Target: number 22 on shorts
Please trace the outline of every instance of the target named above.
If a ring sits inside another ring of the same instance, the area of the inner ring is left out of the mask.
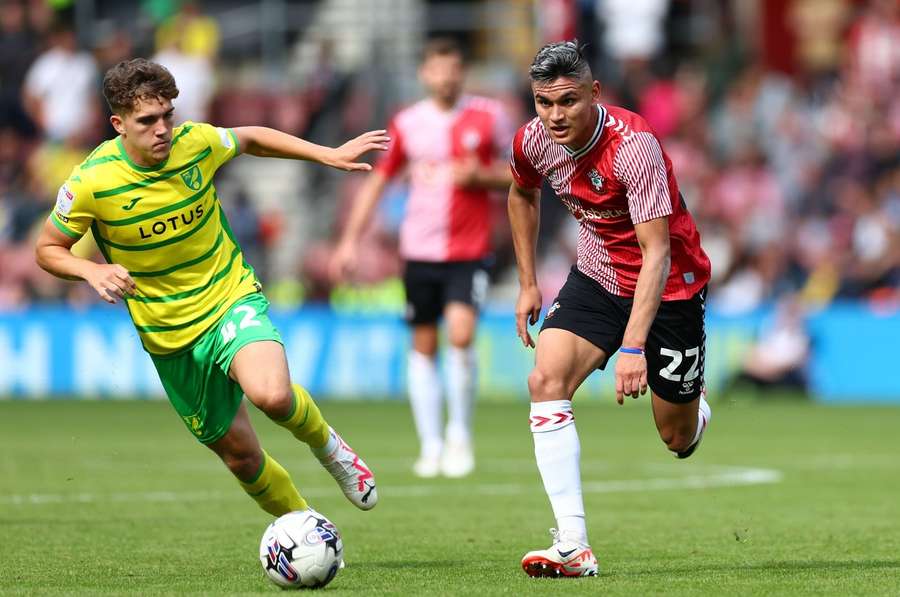
[[[672,358],[668,365],[660,370],[659,375],[663,378],[675,382],[686,382],[694,380],[699,375],[698,366],[700,355],[700,347],[694,347],[687,350],[683,353],[677,350],[665,348],[660,348],[660,355]],[[694,358],[689,369],[683,378],[675,373],[681,364],[685,356]]]

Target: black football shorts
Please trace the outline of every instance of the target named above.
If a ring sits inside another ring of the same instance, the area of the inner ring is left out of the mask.
[[[437,262],[406,261],[403,279],[406,296],[406,320],[411,325],[436,323],[440,319],[446,305],[451,302],[463,303],[480,309],[487,292],[489,279],[487,262],[483,260],[471,261]]]
[[[706,291],[705,286],[689,300],[662,301],[649,332],[645,348],[648,370],[648,382],[651,390],[664,400],[675,403],[687,403],[697,398],[704,384],[705,340],[704,320]],[[541,330],[552,328],[567,330],[587,340],[611,356],[620,348],[631,311],[633,299],[613,295],[597,282],[573,266],[567,280],[545,316]],[[605,368],[605,361],[599,368]]]

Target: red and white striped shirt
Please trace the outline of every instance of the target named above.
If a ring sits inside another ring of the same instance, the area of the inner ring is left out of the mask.
[[[407,260],[438,262],[476,260],[486,257],[491,251],[490,191],[482,188],[469,189],[456,186],[453,181],[453,162],[474,155],[482,165],[489,165],[499,154],[504,158],[512,136],[512,129],[499,101],[475,96],[464,96],[452,111],[443,111],[431,100],[422,100],[399,112],[388,127],[393,142],[376,168],[390,179],[408,165],[410,189],[406,212],[400,231],[400,255]]]
[[[690,298],[709,281],[711,263],[702,248],[696,226],[681,197],[671,163],[645,120],[637,114],[616,106],[596,105],[599,115],[597,126],[588,144],[576,152],[554,142],[537,117],[518,130],[512,143],[511,170],[517,184],[523,188],[540,188],[542,176],[548,178],[558,197],[580,223],[577,268],[598,282],[613,295],[633,297],[642,263],[642,255],[634,226],[656,218],[668,217],[671,248],[671,270],[662,296],[662,300],[682,300]]]

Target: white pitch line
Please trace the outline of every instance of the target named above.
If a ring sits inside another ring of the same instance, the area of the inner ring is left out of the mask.
[[[716,467],[716,472],[679,477],[597,481],[588,481],[583,484],[583,492],[592,494],[623,493],[728,487],[778,483],[782,478],[782,472],[772,469],[733,467]],[[0,495],[0,504],[17,505],[37,505],[71,503],[175,502],[243,499],[243,494],[236,490],[232,492],[204,491],[172,492],[168,491],[140,492],[44,494]],[[389,485],[378,487],[381,494],[385,499],[425,497],[437,495],[445,496],[449,494],[494,496],[499,495],[515,495],[540,491],[539,484],[471,484],[460,482],[452,484]],[[311,498],[337,496],[335,488],[303,488],[303,495]]]

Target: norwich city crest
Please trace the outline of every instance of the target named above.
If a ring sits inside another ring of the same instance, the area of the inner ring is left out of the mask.
[[[202,423],[200,417],[196,415],[191,415],[187,416],[182,417],[184,421],[191,431],[193,433],[198,436],[201,436],[203,433]]]
[[[202,174],[199,166],[195,165],[189,169],[179,174],[186,185],[186,186],[192,190],[200,190],[202,183]]]

